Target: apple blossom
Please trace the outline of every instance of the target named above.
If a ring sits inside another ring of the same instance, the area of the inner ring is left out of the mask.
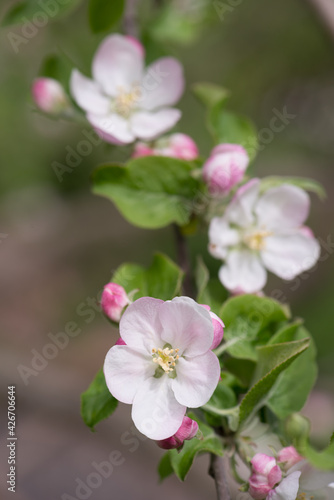
[[[259,500],[265,499],[268,493],[273,489],[275,485],[281,481],[282,475],[281,469],[277,464],[275,458],[269,456],[263,453],[257,453],[251,461],[252,467],[252,474],[249,480],[249,493],[254,499]]]
[[[132,157],[153,156],[151,155],[160,156],[164,156],[182,159],[185,160],[192,160],[197,158],[199,153],[197,146],[193,139],[185,134],[175,133],[157,140],[150,146],[149,144],[141,142],[137,142]]]
[[[101,299],[101,306],[104,313],[110,319],[115,322],[119,322],[120,320],[123,309],[130,303],[130,301],[123,287],[115,283],[108,283],[104,287]]]
[[[157,441],[158,446],[163,449],[177,449],[182,447],[185,440],[190,440],[195,437],[198,432],[198,426],[197,422],[186,416],[185,416],[180,427],[176,433],[172,436],[168,438],[163,440]]]
[[[164,301],[148,297],[143,297],[130,304],[120,320],[120,335],[126,344],[113,346],[107,354],[104,365],[104,372],[107,386],[112,395],[123,403],[132,404],[132,418],[137,429],[150,438],[159,441],[173,436],[181,426],[187,407],[195,408],[204,405],[212,395],[220,378],[220,367],[218,358],[211,350],[214,335],[211,316],[204,308],[188,297],[177,297],[170,301]]]
[[[182,68],[178,61],[170,57],[164,57],[154,62],[144,72],[144,49],[140,42],[131,37],[114,34],[104,39],[97,51],[93,60],[92,68],[93,80],[84,76],[76,69],[72,72],[70,85],[72,94],[77,103],[86,113],[86,117],[99,135],[105,140],[114,144],[129,144],[137,139],[146,140],[152,140],[173,127],[180,118],[181,114],[179,110],[171,108],[179,99],[183,93],[184,83]]]
[[[214,195],[222,195],[226,194],[237,184],[241,181],[249,163],[249,157],[246,151],[241,145],[235,144],[220,144],[213,149],[209,158],[203,166],[203,176],[204,180],[208,185],[210,193]]]
[[[216,349],[222,341],[224,333],[224,328],[225,326],[222,320],[214,313],[210,310],[210,306],[202,304],[202,305],[209,313],[211,317],[214,330],[214,337],[213,342],[211,346],[211,349]]]
[[[306,234],[304,224],[309,212],[309,196],[305,191],[293,185],[285,184],[269,189],[260,195],[260,179],[253,179],[239,189],[222,217],[216,217],[211,220],[209,231],[209,251],[215,257],[225,261],[219,272],[219,279],[226,288],[233,292],[253,293],[261,290],[267,282],[267,270],[286,280],[291,280],[301,273],[311,268],[319,258],[320,252],[320,245],[310,232]]]
[[[35,104],[43,111],[47,113],[56,114],[61,112],[69,108],[69,101],[64,89],[61,84],[57,81],[53,79],[49,78],[37,78],[34,82],[32,88],[32,94]]]
[[[303,458],[292,445],[284,448],[280,450],[277,456],[277,460],[281,463],[281,467],[285,470],[287,470],[299,462],[303,460]]]

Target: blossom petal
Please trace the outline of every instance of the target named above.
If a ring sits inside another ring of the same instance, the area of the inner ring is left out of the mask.
[[[172,128],[177,123],[181,116],[181,113],[178,109],[166,108],[155,112],[149,112],[141,111],[134,113],[130,119],[130,125],[133,133],[138,139],[149,140],[153,139]]]
[[[149,355],[146,356],[124,345],[115,345],[107,353],[104,364],[104,372],[107,386],[112,395],[121,402],[129,404],[133,402],[136,392],[146,379],[154,374],[156,367]]]
[[[151,439],[158,440],[166,439],[176,433],[182,423],[186,411],[186,407],[177,402],[171,387],[172,379],[165,375],[159,378],[151,377],[142,382],[139,389],[136,393],[133,403],[132,412],[132,418],[139,431]]]
[[[140,107],[149,111],[158,108],[168,106],[172,106],[178,102],[184,90],[184,78],[182,65],[175,59],[171,57],[166,57],[157,60],[146,69],[142,82],[142,98],[140,102]]]
[[[104,116],[97,115],[92,113],[88,113],[87,116],[88,121],[91,123],[96,131],[104,140],[113,144],[121,145],[130,143],[134,141],[135,137],[130,130],[129,127],[128,121],[116,113],[112,113],[108,115]]]
[[[232,246],[236,245],[240,242],[240,237],[239,233],[236,229],[232,229],[229,224],[227,220],[223,217],[215,217],[210,221],[209,232],[209,250],[212,255],[217,258],[224,259],[226,258],[226,248]]]
[[[266,238],[266,245],[265,249],[261,251],[262,262],[266,268],[278,276],[283,279],[290,280],[294,278],[299,274],[313,267],[317,261],[320,255],[320,245],[316,239],[298,233],[293,235],[288,235],[270,236]]]
[[[254,293],[260,291],[265,286],[267,278],[267,273],[258,256],[254,253],[248,250],[231,250],[227,257],[225,265],[222,266],[219,272],[219,278],[222,283],[228,290],[240,293]]]
[[[78,105],[87,112],[91,112],[95,114],[107,114],[110,108],[110,99],[103,95],[102,91],[99,84],[81,74],[78,70],[74,69],[71,74],[70,85],[71,93]]]
[[[179,355],[196,356],[203,354],[210,349],[214,336],[212,320],[208,311],[189,297],[177,297],[170,301],[164,302],[159,311],[159,317],[163,326],[163,330],[161,336],[165,342],[171,344],[172,348],[179,348]]]
[[[177,364],[176,369],[177,377],[172,382],[172,387],[176,398],[178,402],[192,408],[200,407],[208,402],[217,386],[220,375],[220,365],[217,356],[211,351],[202,355],[191,358],[187,358],[180,357]]]
[[[128,346],[144,353],[151,355],[153,348],[162,348],[165,342],[161,339],[160,334],[162,330],[162,326],[159,317],[159,311],[164,303],[162,300],[149,297],[143,297],[128,306],[121,319],[120,324],[120,335]],[[156,367],[152,361],[152,365]]]
[[[256,205],[254,210],[257,216],[259,226],[262,226],[267,229],[282,233],[292,228],[298,228],[304,223],[307,218],[309,211],[310,202],[308,194],[303,190],[296,186],[286,184],[281,186],[269,189],[261,196]]]
[[[237,225],[242,227],[246,227],[254,223],[254,219],[253,210],[258,195],[260,182],[259,179],[253,179],[247,183],[239,188],[236,193],[230,204],[227,208],[225,213],[228,220],[233,223]]]
[[[267,497],[267,500],[296,500],[298,492],[299,486],[299,478],[302,472],[298,471],[291,474],[284,478],[281,482],[274,490],[270,491]]]
[[[94,78],[102,87],[106,94],[112,96],[116,96],[121,90],[125,92],[130,92],[133,86],[138,86],[141,81],[143,73],[143,49],[141,45],[138,41],[122,35],[116,34],[106,37],[99,47],[94,57],[92,71]]]

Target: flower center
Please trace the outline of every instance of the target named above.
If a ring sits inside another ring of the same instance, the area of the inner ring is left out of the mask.
[[[307,497],[306,493],[302,492],[300,493],[299,493],[296,499],[297,500],[307,500],[308,497]],[[314,498],[314,496],[312,496],[311,495],[310,500],[313,500]]]
[[[116,113],[124,117],[124,118],[128,118],[135,107],[138,100],[140,96],[139,91],[138,93],[139,88],[133,86],[130,92],[128,92],[122,87],[119,88],[119,92],[114,101],[113,106]]]
[[[178,351],[179,353],[179,349],[174,349],[166,347],[162,349],[160,348],[157,349],[153,348],[152,353],[153,362],[157,363],[163,370],[167,373],[173,372],[175,369],[176,363],[179,358]]]
[[[265,240],[267,237],[272,235],[272,232],[265,230],[257,230],[252,233],[245,236],[244,239],[245,244],[251,249],[254,250],[261,250],[265,249],[266,245],[266,241]]]

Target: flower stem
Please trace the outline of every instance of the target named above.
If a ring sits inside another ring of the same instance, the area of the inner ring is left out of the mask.
[[[192,281],[190,260],[187,245],[186,239],[182,233],[180,227],[175,224],[173,226],[175,238],[177,254],[177,260],[178,264],[183,271],[185,275],[183,284],[185,296],[186,295],[193,298],[195,297],[195,292]]]
[[[210,454],[210,458],[209,475],[214,479],[216,487],[217,497],[218,500],[231,500],[230,492],[229,491],[225,471],[225,466],[223,457],[218,456],[214,454]]]

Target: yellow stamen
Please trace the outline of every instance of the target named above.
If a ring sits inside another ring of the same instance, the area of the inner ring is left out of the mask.
[[[179,351],[179,349],[170,349],[167,347],[163,349],[159,348],[158,349],[152,348],[152,354],[153,362],[158,364],[166,373],[172,372],[175,369],[176,363],[180,356],[175,353]]]
[[[244,237],[244,241],[249,248],[253,250],[264,250],[266,246],[266,242],[265,239],[273,234],[271,231],[262,230],[258,230],[254,232],[249,234],[248,234]]]

